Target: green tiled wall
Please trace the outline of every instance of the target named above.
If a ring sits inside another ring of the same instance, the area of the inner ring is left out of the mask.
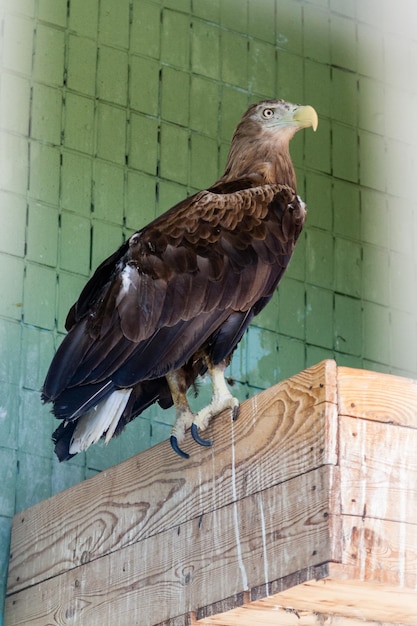
[[[0,593],[4,592],[10,524],[13,513],[49,496],[169,436],[174,414],[153,407],[131,425],[127,436],[111,442],[107,448],[99,445],[62,466],[54,459],[50,437],[55,420],[40,402],[39,391],[55,348],[62,339],[66,314],[94,267],[136,229],[196,189],[210,185],[222,170],[233,128],[250,102],[265,97],[280,97],[313,105],[319,111],[319,132],[303,131],[292,142],[292,155],[297,168],[299,191],[309,205],[308,223],[279,292],[253,324],[237,349],[230,370],[238,397],[243,398],[322,359],[332,357],[342,364],[417,376],[416,273],[417,216],[413,198],[417,127],[411,124],[415,107],[417,67],[414,1],[363,0],[0,0],[0,351],[0,473]],[[204,384],[194,407],[208,400],[209,388]]]

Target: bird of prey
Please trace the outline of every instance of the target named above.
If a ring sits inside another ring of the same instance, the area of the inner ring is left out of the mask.
[[[224,174],[210,187],[187,198],[134,234],[111,256],[99,266],[68,313],[66,324],[67,333],[52,361],[42,391],[42,401],[53,402],[53,414],[62,421],[53,434],[56,455],[62,462],[103,438],[107,442],[145,409],[156,402],[164,409],[174,405],[176,417],[170,444],[179,455],[188,458],[180,446],[188,429],[200,445],[212,445],[200,436],[212,417],[229,408],[236,418],[239,402],[228,389],[224,374],[233,352],[252,320],[270,300],[288,264],[305,219],[305,205],[297,194],[295,173],[289,153],[289,141],[300,128],[317,128],[318,118],[313,107],[296,105],[280,100],[267,100],[250,106],[235,130]],[[211,403],[196,414],[192,413],[186,395],[198,377],[207,373],[211,377],[213,392]]]

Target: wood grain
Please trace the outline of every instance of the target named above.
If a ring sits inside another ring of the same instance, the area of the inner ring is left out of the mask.
[[[40,626],[111,625],[169,626],[281,624],[303,626],[356,626],[360,624],[417,625],[417,387],[415,381],[340,367],[327,360],[242,403],[239,419],[233,423],[228,413],[215,420],[208,434],[215,441],[212,449],[202,449],[188,439],[184,447],[193,455],[187,461],[175,456],[165,442],[18,515],[14,519],[5,626]],[[323,577],[325,584],[307,578]]]
[[[228,412],[216,421],[207,435],[215,441],[212,449],[202,448],[188,441],[185,447],[192,456],[188,461],[174,455],[166,441],[144,452],[15,516],[13,523],[11,555],[8,584],[8,594],[113,552],[208,513],[233,501],[258,492],[327,463],[335,463],[337,459],[336,449],[337,417],[336,405],[327,401],[336,399],[336,368],[333,361],[325,361],[261,393],[242,404],[239,419],[233,423]]]
[[[361,620],[366,623],[368,619],[373,624],[381,622],[390,624],[416,626],[416,600],[417,596],[414,590],[406,589],[401,589],[396,586],[383,585],[371,582],[338,580],[330,577],[322,580],[305,582],[301,585],[285,591],[273,597],[272,601],[280,604],[281,606],[316,612],[321,612],[326,606],[326,613],[333,615],[340,615]],[[272,599],[265,599],[264,603],[270,603]]]
[[[341,563],[349,566],[349,578],[365,581],[375,581],[412,589],[417,589],[417,525],[371,518],[366,518],[343,515],[342,519],[343,547]],[[417,594],[416,596],[416,617],[417,615]]]
[[[330,559],[328,495],[331,482],[331,465],[317,469],[213,511],[199,519],[189,521],[86,564],[16,593],[7,599],[8,626],[27,626],[84,624],[99,626],[105,623],[119,624],[137,624],[151,626],[232,595],[297,571],[307,564],[313,566]]]
[[[339,414],[391,424],[395,424],[417,429],[417,381],[393,375],[343,367],[338,367],[337,373]]]
[[[341,416],[339,424],[340,432],[340,473],[342,502],[341,509],[343,514],[377,518],[383,520],[391,520],[417,524],[417,429],[410,429],[367,420]]]

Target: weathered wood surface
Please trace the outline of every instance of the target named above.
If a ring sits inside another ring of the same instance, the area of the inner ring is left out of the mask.
[[[258,586],[266,580],[272,580],[301,569],[306,565],[315,565],[330,560],[328,495],[331,482],[331,465],[317,469],[213,511],[202,517],[155,535],[29,588],[8,598],[7,612],[13,615],[12,625],[39,626],[46,624],[107,624],[110,610],[113,624],[135,624],[150,626],[199,607],[216,602],[243,590]],[[299,495],[309,494],[308,499]]]
[[[266,625],[283,626],[357,626],[367,624],[382,626],[416,626],[417,616],[416,593],[410,590],[376,583],[349,581],[338,578],[339,574],[338,566],[332,565],[331,577],[320,580],[312,580],[261,600],[245,604],[226,613],[208,617],[195,623],[201,626],[260,626]]]
[[[190,441],[183,447],[190,452],[190,460],[185,460],[173,454],[166,441],[15,516],[13,524],[8,589],[11,593],[135,543],[230,503],[328,463],[336,463],[336,369],[333,361],[326,361],[287,380],[242,403],[239,420],[232,422],[228,413],[217,420],[208,436],[214,439],[213,449],[202,448]]]
[[[417,525],[402,522],[385,520],[376,518],[358,517],[347,515],[341,515],[343,545],[341,559],[342,564],[349,566],[349,578],[365,581],[370,580],[413,589],[417,589]],[[417,623],[417,594],[416,596],[416,625]]]
[[[359,418],[404,426],[417,429],[417,381],[388,374],[344,367],[338,367],[337,381],[339,410],[340,414]]]
[[[188,440],[189,461],[175,457],[165,442],[20,514],[14,518],[6,616],[6,625],[52,626],[126,624],[182,626],[193,624],[256,624],[288,624],[326,624],[353,626],[371,619],[381,624],[417,624],[417,454],[417,386],[413,380],[338,367],[330,360],[302,372],[242,404],[240,417],[234,424],[226,413],[210,427],[214,448],[204,450]],[[326,586],[315,583],[299,585],[302,572],[325,578]],[[372,582],[373,588],[364,599],[351,580]],[[281,595],[288,586],[298,589],[302,603],[291,605],[294,597]],[[256,604],[268,594],[277,605]],[[399,594],[399,605],[391,603],[391,588]],[[229,618],[216,622],[214,614],[226,611]],[[241,604],[239,617],[231,617]]]

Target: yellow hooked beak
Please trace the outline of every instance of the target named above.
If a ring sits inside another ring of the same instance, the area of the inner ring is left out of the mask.
[[[304,106],[300,106],[295,109],[293,115],[293,120],[299,124],[300,128],[303,128],[311,126],[313,129],[313,131],[316,131],[318,124],[318,117],[317,113],[313,107],[309,105]]]

